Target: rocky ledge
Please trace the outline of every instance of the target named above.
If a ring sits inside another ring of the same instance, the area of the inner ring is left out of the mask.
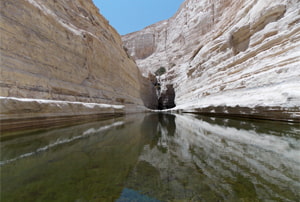
[[[14,134],[18,134],[18,131],[27,131],[52,127],[56,127],[84,122],[84,120],[101,120],[118,116],[124,115],[126,112],[124,105],[114,105],[94,103],[73,102],[67,101],[48,100],[38,99],[19,98],[7,97],[0,97],[0,104],[1,112],[0,116],[1,124],[1,138]],[[140,109],[142,112],[143,108]]]

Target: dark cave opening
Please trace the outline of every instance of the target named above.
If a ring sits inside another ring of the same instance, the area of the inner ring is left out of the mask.
[[[166,70],[164,67],[160,67],[155,73],[156,74],[149,73],[148,75],[148,79],[152,84],[153,85],[156,92],[156,109],[158,110],[162,110],[174,108],[176,106],[175,101],[175,90],[173,84],[164,84],[165,78],[161,79],[161,75],[165,74]]]
[[[158,99],[158,110],[161,110],[173,108],[176,106],[175,103],[175,91],[173,85],[174,84],[169,84],[167,85],[166,86],[166,90],[162,92],[160,92],[160,95]]]

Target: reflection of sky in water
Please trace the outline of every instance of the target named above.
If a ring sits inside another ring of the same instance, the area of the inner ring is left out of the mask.
[[[94,123],[47,131],[39,134],[28,135],[1,142],[1,182],[5,199],[10,200],[30,199],[45,200],[55,196],[57,200],[63,198],[69,201],[80,199],[86,200],[117,201],[165,201],[172,200],[207,201],[247,201],[260,200],[295,201],[300,197],[298,192],[300,188],[300,154],[299,125],[292,125],[282,122],[254,121],[231,119],[213,118],[189,115],[151,114],[146,115],[140,114]]]
[[[124,188],[120,197],[120,198],[115,201],[118,202],[127,202],[131,201],[142,202],[159,202],[159,200],[154,199],[142,194],[139,192],[131,189],[125,188]]]

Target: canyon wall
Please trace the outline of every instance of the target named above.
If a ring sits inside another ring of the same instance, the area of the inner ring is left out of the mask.
[[[210,0],[186,0],[176,14],[170,19],[153,24],[140,31],[129,34],[122,37],[129,54],[135,59],[144,76],[154,73],[158,68],[165,67],[168,72],[160,77],[163,95],[167,85],[173,85],[175,93],[175,99],[176,109],[190,112],[251,117],[281,120],[300,121],[300,0],[220,0],[216,1]]]
[[[156,108],[157,100],[153,86],[141,74],[136,64],[127,54],[123,47],[120,35],[110,26],[108,21],[101,15],[91,0],[52,0],[48,1],[38,0],[6,0],[1,2],[1,40],[0,44],[1,64],[0,98],[1,104],[1,120],[13,115],[17,117],[27,117],[44,116],[48,113],[54,116],[62,113],[66,115],[105,113],[112,112],[98,103],[126,106],[117,109],[124,112],[145,110],[145,106],[151,108]],[[95,103],[90,105],[84,103]],[[65,103],[56,101],[66,101]]]

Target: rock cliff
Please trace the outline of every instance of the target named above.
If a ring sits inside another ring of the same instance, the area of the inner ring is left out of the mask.
[[[135,63],[127,54],[123,47],[121,38],[104,17],[100,15],[92,0],[53,0],[49,1],[37,0],[6,0],[1,2],[1,40],[0,44],[1,64],[0,98],[1,104],[1,120],[13,115],[18,117],[26,115],[30,117],[41,116],[47,116],[47,107],[52,109],[60,115],[59,111],[65,115],[78,113],[83,114],[108,113],[101,107],[92,107],[83,103],[94,103],[124,105],[123,111],[136,111],[146,107],[156,108],[157,100],[153,86],[141,74]],[[56,100],[67,101],[68,108]],[[14,98],[31,98],[31,100],[16,99]],[[80,101],[81,104],[73,104]]]
[[[126,35],[122,37],[129,54],[135,59],[144,76],[152,74],[161,67],[165,67],[168,71],[160,77],[161,82],[162,94],[166,94],[167,86],[174,86],[176,109],[181,109],[185,111],[220,115],[231,114],[229,115],[282,120],[300,121],[300,13],[300,0],[243,0],[239,1],[229,0],[214,1],[210,0],[186,0],[178,11],[172,18],[157,23],[137,32]]]

